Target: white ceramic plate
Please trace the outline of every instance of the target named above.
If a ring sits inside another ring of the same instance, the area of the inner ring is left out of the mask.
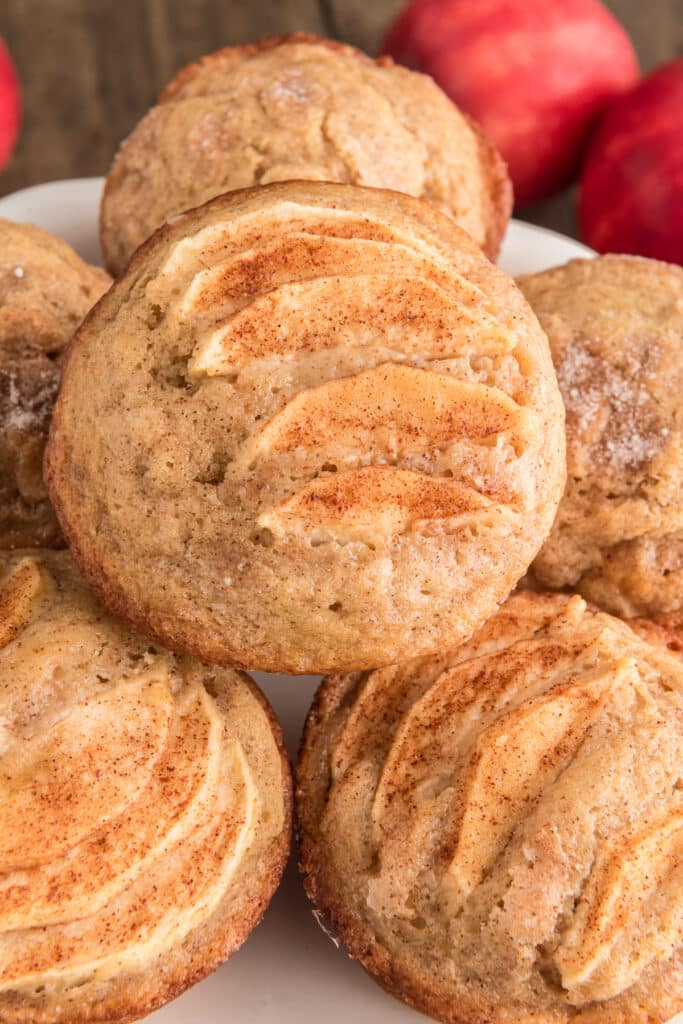
[[[148,1019],[156,1024],[259,1024],[290,1024],[324,1020],[326,1024],[346,1024],[354,1020],[376,1024],[415,1024],[421,1016],[379,990],[360,968],[336,949],[316,923],[292,858],[281,886],[261,924],[239,952],[215,974]],[[97,234],[97,218],[102,179],[88,178],[49,183],[24,190],[0,200],[0,216],[13,220],[34,223],[66,239],[87,261],[100,262]],[[578,256],[592,256],[591,250],[556,233],[513,220],[506,237],[499,263],[510,273],[534,272]],[[291,756],[295,758],[303,722],[319,677],[279,677],[256,672],[255,676],[270,700],[281,723]]]

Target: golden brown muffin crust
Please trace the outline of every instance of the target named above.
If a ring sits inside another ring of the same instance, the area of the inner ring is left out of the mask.
[[[651,619],[637,618],[627,620],[630,626],[642,635],[654,642],[662,643],[675,653],[683,657],[683,610],[668,616],[664,615]]]
[[[65,347],[86,313],[108,287],[110,279],[102,270],[86,265],[67,244],[39,228],[0,219],[0,549],[32,545],[53,547],[63,545],[63,539],[48,501],[42,477],[42,459],[52,407],[58,386],[62,355]]]
[[[683,360],[683,268],[632,256],[609,255],[592,260],[578,260],[539,274],[521,277],[518,281],[548,336],[566,409],[568,482],[553,529],[532,569],[542,586],[574,588],[605,609],[623,617],[673,615],[683,607]]]
[[[393,189],[420,196],[454,217],[492,258],[496,255],[512,209],[512,191],[503,160],[483,132],[453,106],[431,79],[382,59],[375,62],[355,48],[302,33],[217,51],[182,69],[163,91],[159,100],[121,147],[106,181],[100,216],[101,237],[107,265],[119,275],[134,249],[168,218],[228,190],[289,179],[326,180]]]
[[[563,482],[562,412],[546,341],[510,279],[490,264],[466,234],[428,205],[400,194],[321,183],[285,183],[223,196],[165,228],[138,253],[127,273],[84,326],[68,357],[47,463],[49,487],[76,558],[110,607],[176,647],[213,661],[278,671],[307,672],[374,665],[467,636],[507,595],[546,535]]]
[[[158,104],[195,95],[203,95],[222,90],[224,72],[245,60],[266,51],[278,48],[283,45],[307,44],[324,47],[342,56],[357,59],[363,63],[389,67],[394,65],[393,57],[386,55],[374,60],[366,54],[349,44],[303,32],[296,32],[278,36],[266,37],[251,43],[225,47],[203,56],[181,68],[159,94]]]
[[[80,1024],[133,1021],[147,1015],[202,978],[231,955],[258,922],[279,881],[289,849],[292,786],[280,731],[268,704],[248,676],[171,655],[107,615],[87,591],[67,553],[26,550],[0,555],[0,625],[10,627],[0,633],[0,781],[0,1019],[5,1024]]]
[[[655,620],[661,627],[679,636],[683,642],[683,608],[669,614],[663,614],[656,617]]]
[[[680,772],[683,749],[683,664],[662,646],[648,643],[617,619],[589,608],[580,597],[516,593],[468,644],[446,653],[381,670],[324,680],[308,717],[297,772],[296,802],[302,866],[307,891],[349,950],[384,987],[417,1008],[451,1024],[662,1024],[683,1008],[683,959],[681,948],[683,813]]]

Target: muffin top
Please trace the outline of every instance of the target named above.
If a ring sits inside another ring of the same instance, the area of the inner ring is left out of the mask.
[[[8,1024],[138,1019],[183,990],[229,956],[253,927],[277,883],[289,845],[289,774],[278,729],[266,704],[249,678],[230,670],[210,670],[191,659],[172,656],[108,616],[87,591],[67,553],[29,550],[0,554],[0,1018]]]
[[[306,35],[298,34],[218,51],[181,70],[120,149],[108,176],[101,209],[101,234],[106,263],[113,273],[120,274],[134,249],[169,218],[228,190],[290,179],[323,180],[393,189],[425,198],[456,219],[491,257],[495,256],[511,212],[512,194],[504,163],[493,146],[474,123],[460,112],[430,78],[394,65],[389,57],[374,61],[352,47]]]
[[[42,477],[42,458],[51,412],[59,381],[61,359],[64,349],[87,312],[109,285],[110,279],[103,271],[85,264],[66,243],[39,228],[0,219],[0,550],[25,545],[58,546],[64,542],[48,500]]]
[[[523,574],[550,527],[564,482],[563,413],[546,339],[514,283],[486,260],[469,236],[429,205],[401,194],[322,183],[282,183],[226,195],[183,217],[152,237],[70,346],[46,464],[51,493],[77,559],[108,605],[176,647],[215,662],[279,671],[308,672],[370,667],[463,639],[485,620]]]
[[[567,454],[567,486],[553,529],[534,564],[533,571],[545,587],[570,586],[607,609],[623,616],[668,614],[683,608],[683,358],[683,268],[637,257],[609,255],[591,260],[577,260],[543,273],[521,277],[518,282],[547,333],[566,410]]]
[[[629,626],[646,639],[654,643],[665,645],[674,653],[683,659],[683,619],[680,614],[672,616],[663,616],[651,619],[637,617],[626,620]]]
[[[368,673],[334,677],[324,681],[308,720],[297,777],[297,807],[307,890],[350,950],[391,991],[434,1016],[458,1024],[512,1022],[601,1024],[663,1022],[683,1008],[683,802],[681,776],[683,753],[683,663],[664,647],[646,642],[621,621],[588,607],[581,597],[518,592],[469,643],[451,652]]]

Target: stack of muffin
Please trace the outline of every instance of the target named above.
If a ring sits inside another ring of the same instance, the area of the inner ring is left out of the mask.
[[[0,1022],[133,1021],[166,1002],[229,957],[258,921],[279,880],[290,842],[291,782],[277,722],[245,669],[326,674],[307,722],[298,769],[297,816],[305,888],[350,952],[395,996],[452,1024],[662,1023],[683,1007],[683,364],[683,270],[622,255],[578,262],[514,282],[492,264],[510,214],[511,192],[501,157],[429,79],[337,44],[300,35],[221,51],[180,72],[122,147],[108,176],[101,209],[102,245],[114,282],[36,227],[0,224]],[[60,375],[44,466],[40,464]]]

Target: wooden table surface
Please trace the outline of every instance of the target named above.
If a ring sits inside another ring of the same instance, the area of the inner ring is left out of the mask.
[[[105,174],[117,146],[153,102],[161,87],[178,67],[213,49],[267,35],[302,29],[348,41],[373,54],[385,27],[403,0],[104,0],[0,0],[0,35],[5,38],[16,61],[23,86],[24,118],[21,140],[11,162],[0,175],[0,195],[39,182],[60,178]],[[632,36],[644,70],[683,52],[683,0],[607,0],[608,4]],[[525,218],[574,235],[574,198],[568,193],[522,213]]]

